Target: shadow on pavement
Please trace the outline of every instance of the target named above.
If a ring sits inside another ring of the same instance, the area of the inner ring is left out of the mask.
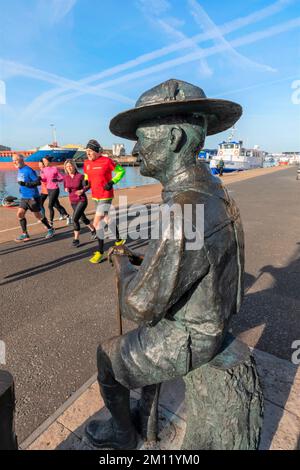
[[[19,243],[15,242],[13,247],[11,246],[0,251],[0,257],[12,253],[17,253],[24,250],[44,245],[60,240],[66,239],[71,237],[74,232],[69,229],[58,233],[59,230],[65,229],[65,227],[61,227],[55,230],[55,236],[50,239],[45,239],[46,232],[43,234],[35,235],[27,242],[23,242]],[[84,233],[84,231],[81,232]]]
[[[50,270],[55,269],[66,264],[83,259],[91,254],[91,249],[89,248],[82,251],[77,251],[74,253],[53,260],[38,266],[31,267],[31,268],[16,272],[5,277],[3,281],[0,284],[1,285],[5,285],[38,275]],[[146,240],[139,240],[138,243],[129,239],[128,242],[128,246],[133,250],[142,248],[143,246],[147,245],[148,241]],[[114,245],[114,241],[109,241],[105,243],[105,250],[107,250]],[[95,245],[95,241],[91,241],[83,244],[74,250],[78,250],[83,246],[91,244]],[[67,236],[61,238],[68,238],[68,234]],[[105,258],[104,262],[107,260]]]
[[[242,335],[242,339],[247,336],[247,331],[260,326],[260,335],[257,341],[253,346],[258,349],[286,359],[292,363],[291,359],[294,351],[291,346],[295,340],[300,340],[299,316],[300,312],[300,247],[297,251],[291,262],[286,266],[282,266],[278,267],[270,265],[264,266],[260,271],[258,278],[248,274],[245,275],[245,297],[241,310],[235,319],[233,320],[232,325],[234,335]],[[289,397],[295,376],[294,375],[289,383],[287,381],[281,386],[280,405],[274,428],[273,437],[276,432],[279,423],[283,415],[284,409]],[[252,288],[264,274],[273,277],[272,286],[264,290],[251,292]],[[271,445],[271,435],[269,440]]]

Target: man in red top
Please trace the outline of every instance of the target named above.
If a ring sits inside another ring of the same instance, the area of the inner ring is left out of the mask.
[[[124,244],[125,240],[120,239],[119,232],[117,225],[111,226],[111,221],[108,215],[114,194],[113,185],[119,182],[125,174],[125,170],[122,166],[117,164],[110,158],[101,153],[102,149],[99,143],[95,140],[90,140],[87,145],[86,150],[88,159],[84,163],[84,174],[92,193],[92,198],[96,204],[96,211],[93,224],[97,231],[98,249],[90,260],[90,262],[95,264],[100,263],[103,258],[104,250],[104,229],[106,225],[110,225],[111,230],[116,234],[116,240],[115,244],[118,246]],[[112,178],[112,172],[116,174]]]

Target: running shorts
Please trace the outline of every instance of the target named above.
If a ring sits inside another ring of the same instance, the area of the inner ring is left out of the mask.
[[[27,199],[21,199],[19,205],[19,207],[25,210],[29,210],[32,212],[40,212],[41,210],[41,202],[40,197],[35,197],[37,198]]]
[[[109,213],[112,202],[112,199],[108,200],[103,200],[95,201],[95,206],[96,214],[101,216]]]

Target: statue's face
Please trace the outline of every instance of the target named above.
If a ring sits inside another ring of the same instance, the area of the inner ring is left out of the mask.
[[[170,141],[168,137],[170,128],[172,126],[160,125],[142,125],[136,130],[137,139],[137,143],[134,148],[134,152],[139,154],[139,157],[141,161],[140,168],[140,173],[145,176],[150,176],[154,177],[163,171],[165,171],[166,162],[170,149]]]

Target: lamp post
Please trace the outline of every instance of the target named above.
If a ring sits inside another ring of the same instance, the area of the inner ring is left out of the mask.
[[[57,147],[57,140],[56,129],[54,124],[49,125],[51,126],[52,130],[52,134],[53,146]]]

